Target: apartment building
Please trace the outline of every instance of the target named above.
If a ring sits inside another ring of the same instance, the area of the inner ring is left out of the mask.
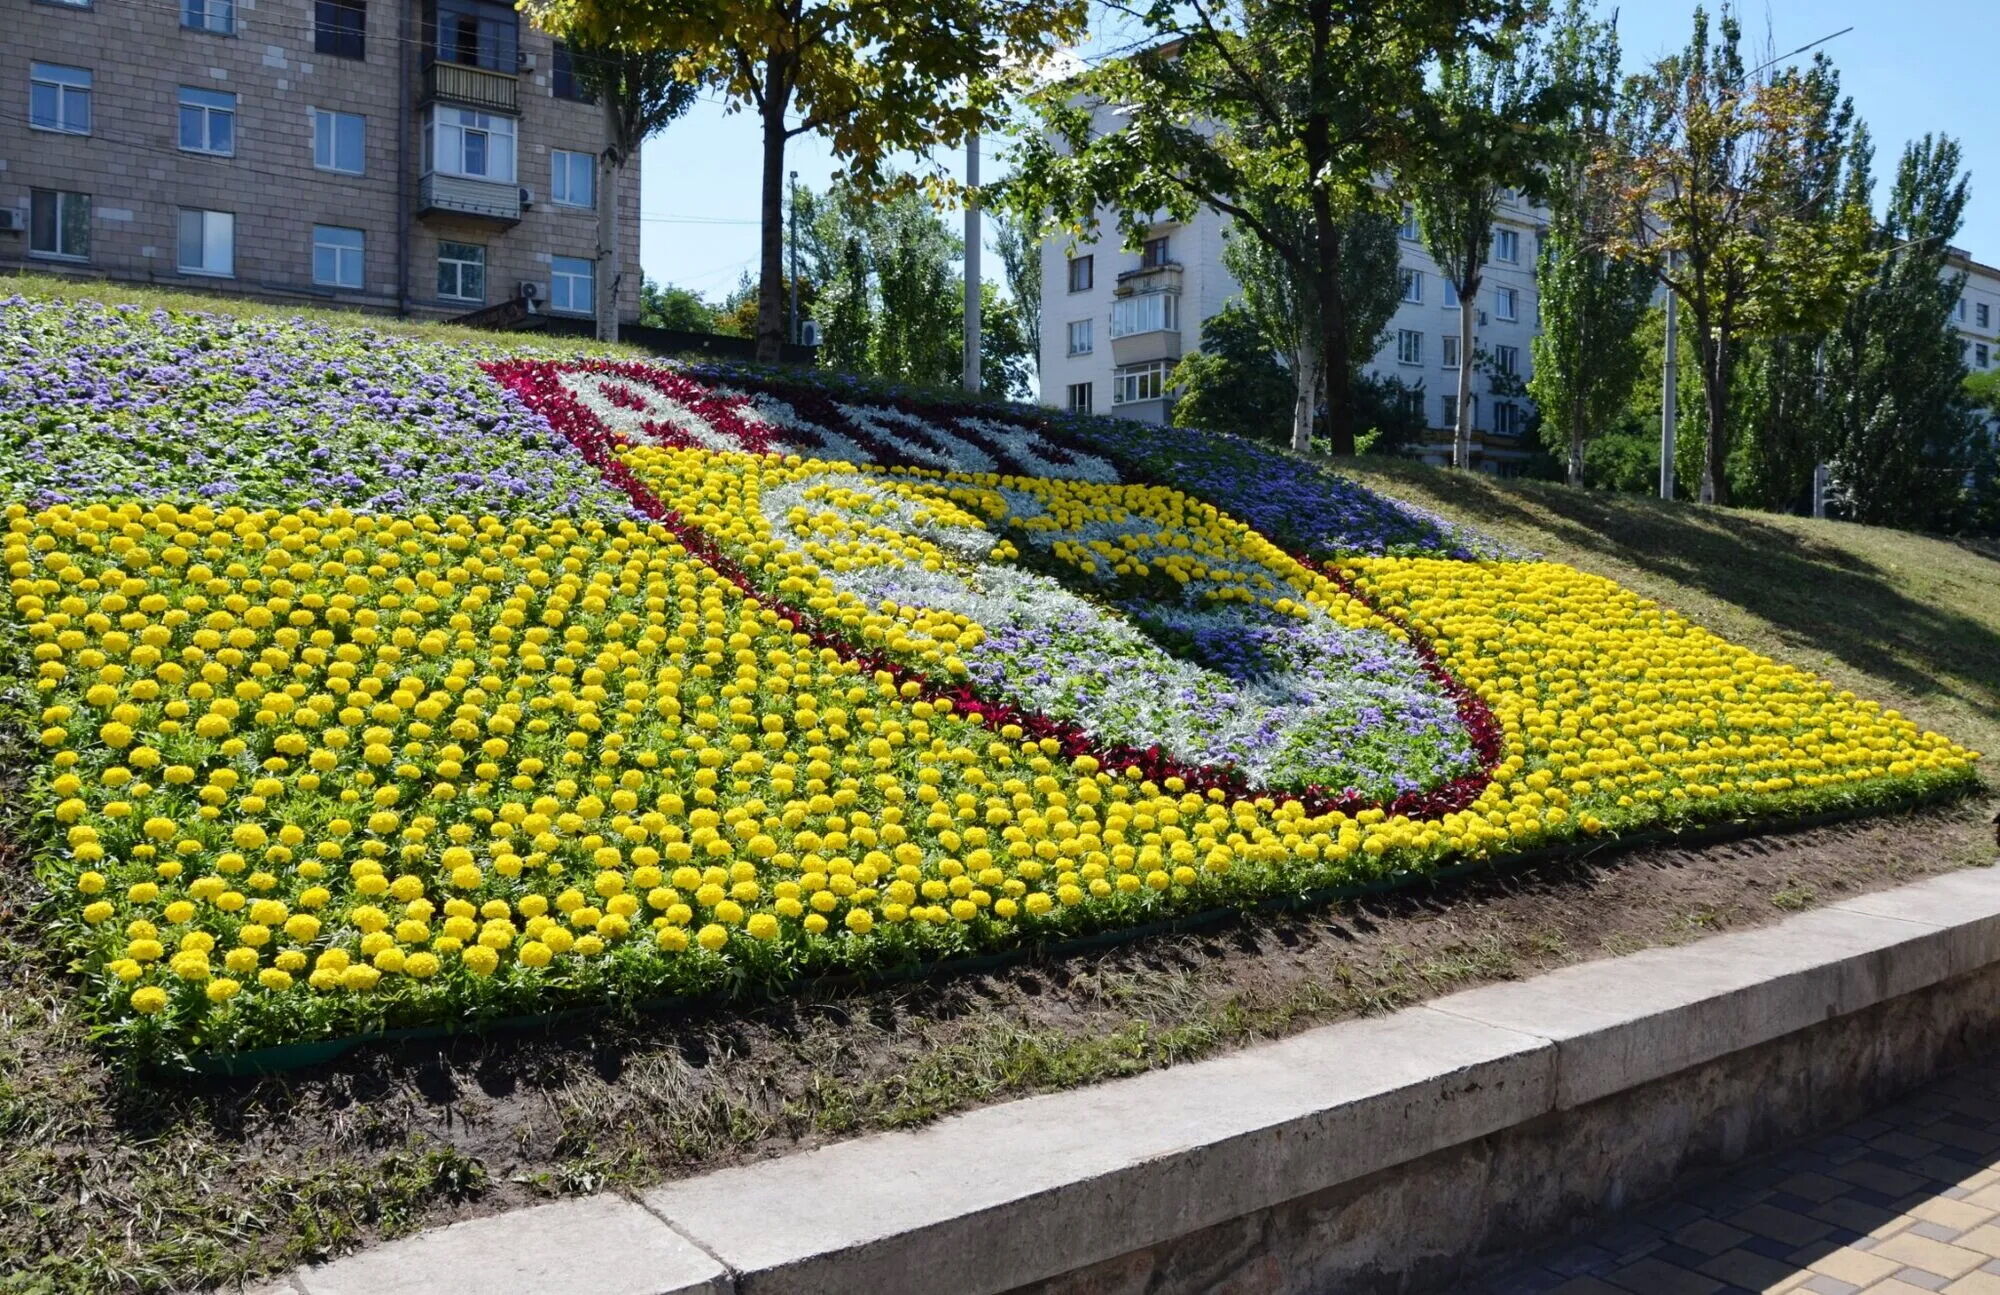
[[[565,49],[522,22],[511,5],[480,0],[4,0],[10,36],[0,44],[0,265],[436,317],[458,316],[532,293],[540,310],[585,316],[595,312],[599,151],[604,137],[603,111],[579,87]],[[639,303],[637,160],[619,184],[620,317],[635,318]]]
[[[1188,223],[1160,220],[1148,227],[1139,252],[1125,251],[1115,237],[1084,243],[1057,236],[1042,243],[1042,399],[1045,404],[1163,422],[1172,408],[1168,377],[1183,352],[1199,348],[1201,325],[1241,291],[1222,261],[1227,219],[1204,208]],[[1515,473],[1537,448],[1527,436],[1528,404],[1518,389],[1528,376],[1536,324],[1534,269],[1544,215],[1520,196],[1509,192],[1501,204],[1476,306],[1472,384],[1475,466],[1499,474]],[[1413,211],[1404,203],[1400,213],[1401,299],[1380,350],[1365,369],[1403,383],[1423,412],[1431,435],[1414,452],[1430,463],[1450,461],[1461,363],[1458,298],[1424,247]]]
[[[1961,336],[1961,349],[1968,369],[1976,373],[2000,368],[2000,269],[1977,262],[1966,252],[1953,247],[1945,273],[1965,275],[1962,291],[1953,308],[1953,322]]]

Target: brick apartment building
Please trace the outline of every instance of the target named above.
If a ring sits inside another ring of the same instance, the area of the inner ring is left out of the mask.
[[[593,314],[603,109],[585,100],[561,45],[523,23],[510,5],[481,0],[1,0],[9,35],[0,44],[0,265],[438,317],[456,316],[513,299],[532,283],[545,311]],[[637,160],[620,184],[620,318],[635,317],[639,300]]]

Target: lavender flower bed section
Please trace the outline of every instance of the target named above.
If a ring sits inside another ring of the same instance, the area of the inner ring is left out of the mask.
[[[133,496],[261,507],[342,506],[371,511],[630,515],[630,506],[546,422],[482,373],[473,357],[448,346],[293,319],[249,318],[16,298],[0,302],[0,497],[38,505]]]

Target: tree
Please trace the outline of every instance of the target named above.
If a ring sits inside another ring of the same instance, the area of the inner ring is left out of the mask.
[[[1632,81],[1616,148],[1606,153],[1626,205],[1625,230],[1611,250],[1653,263],[1657,277],[1687,308],[1689,340],[1698,358],[1706,415],[1700,484],[1703,502],[1729,502],[1727,467],[1732,446],[1730,396],[1739,347],[1746,337],[1810,332],[1838,314],[1865,268],[1871,217],[1865,207],[1826,208],[1822,194],[1800,178],[1816,159],[1838,154],[1852,107],[1832,101],[1838,86],[1822,56],[1811,75],[1788,72],[1761,82],[1743,66],[1738,18],[1724,7],[1713,46],[1707,12],[1697,7],[1691,44]]]
[[[1653,290],[1652,267],[1608,250],[1616,233],[1617,199],[1592,161],[1610,139],[1613,100],[1611,79],[1620,63],[1616,25],[1589,21],[1581,0],[1571,0],[1549,46],[1550,83],[1570,88],[1564,145],[1551,159],[1548,179],[1549,227],[1538,257],[1536,282],[1541,326],[1531,344],[1532,368],[1527,390],[1540,414],[1544,446],[1565,458],[1568,484],[1580,487],[1585,483],[1585,443],[1609,429],[1627,405],[1642,360],[1637,336]],[[1461,365],[1461,425],[1467,398]]]
[[[603,106],[605,135],[596,178],[597,243],[594,299],[597,339],[618,341],[617,303],[623,275],[618,256],[619,197],[625,168],[643,142],[683,114],[693,101],[697,87],[679,78],[680,54],[666,50],[637,47],[623,42],[572,38],[567,42],[576,79]]]
[[[716,331],[716,310],[692,291],[671,285],[663,287],[646,276],[642,283],[639,323],[644,326],[690,332],[711,333]]]
[[[907,191],[865,213],[870,270],[874,279],[876,304],[873,316],[868,371],[885,378],[921,382],[948,382],[961,372],[963,292],[951,266],[962,254],[962,240],[945,227],[936,209],[914,192]]]
[[[1010,296],[1015,306],[1014,313],[1033,373],[1039,374],[1042,289],[1040,243],[1035,225],[1003,209],[994,214],[994,241]]]
[[[1112,206],[1127,242],[1136,242],[1160,214],[1184,222],[1203,206],[1220,213],[1280,262],[1303,292],[1297,313],[1313,320],[1312,369],[1340,380],[1352,371],[1357,339],[1342,282],[1342,214],[1360,206],[1380,173],[1407,161],[1423,128],[1429,76],[1436,64],[1474,46],[1493,47],[1496,31],[1526,20],[1528,0],[1154,0],[1139,11],[1159,44],[1133,57],[1113,59],[1030,96],[1033,119],[1016,151],[1016,173],[1001,191],[1013,209],[1083,235],[1097,230],[1099,204]],[[1356,431],[1354,402],[1338,392],[1327,403],[1327,430],[1334,454],[1352,454]],[[1295,420],[1294,443],[1307,449],[1311,421]]]
[[[1312,436],[1330,391],[1336,394],[1357,433],[1367,426],[1362,413],[1373,408],[1372,396],[1356,386],[1362,367],[1380,348],[1398,304],[1400,254],[1396,222],[1387,217],[1372,189],[1362,204],[1341,214],[1336,233],[1344,252],[1337,287],[1347,311],[1350,346],[1346,370],[1331,373],[1322,367],[1320,341],[1322,334],[1311,283],[1261,239],[1245,236],[1232,225],[1223,253],[1223,263],[1238,282],[1248,314],[1256,320],[1269,350],[1285,358],[1293,383],[1292,445],[1297,449],[1310,448]],[[1260,213],[1267,228],[1301,232],[1311,216],[1297,203]]]
[[[1429,125],[1418,160],[1402,177],[1414,205],[1427,250],[1459,299],[1459,350],[1462,357],[1473,354],[1477,298],[1492,245],[1499,198],[1507,187],[1541,193],[1543,169],[1565,137],[1543,127],[1552,123],[1562,96],[1547,75],[1547,67],[1534,40],[1510,36],[1491,51],[1475,47],[1445,55],[1423,115]],[[1453,465],[1470,468],[1474,410],[1471,395],[1471,365],[1458,366]]]
[[[1009,399],[1027,399],[1033,396],[1032,378],[1036,370],[1036,345],[1029,340],[1029,315],[1022,309],[1018,299],[1002,296],[999,286],[990,279],[981,281],[981,330],[980,337],[981,369],[985,390]]]
[[[1285,444],[1293,418],[1294,389],[1291,377],[1279,361],[1256,315],[1239,298],[1202,323],[1199,348],[1183,356],[1173,370],[1172,385],[1179,393],[1172,410],[1173,425],[1235,432],[1259,440]]]
[[[865,191],[884,186],[890,161],[900,153],[926,157],[995,122],[995,112],[1010,79],[1083,36],[1086,14],[1084,0],[908,0],[904,3],[850,3],[846,0],[535,0],[543,25],[574,42],[609,42],[640,49],[681,51],[675,67],[682,80],[711,86],[735,108],[756,112],[762,129],[757,359],[770,364],[779,358],[785,318],[783,223],[787,143],[807,132],[822,132],[845,177]]]
[[[1828,343],[1827,372],[1837,384],[1830,460],[1836,489],[1849,516],[1867,523],[1942,530],[1961,522],[1967,483],[1984,437],[1983,420],[1972,409],[1965,390],[1966,366],[1951,312],[1964,287],[1964,274],[1948,274],[1949,243],[1960,227],[1968,192],[1958,144],[1949,138],[1928,136],[1905,147],[1881,227],[1871,236],[1879,260],[1866,289],[1855,298]]]

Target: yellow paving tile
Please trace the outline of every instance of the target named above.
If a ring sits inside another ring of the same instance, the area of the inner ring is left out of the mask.
[[[2000,1212],[2000,1176],[1992,1176],[1990,1172],[1985,1175],[1976,1175],[1960,1185],[1969,1189],[1969,1194],[1964,1199],[1966,1203]],[[1983,1177],[1988,1180],[1982,1183],[1978,1180]]]
[[[1976,1251],[1992,1259],[2000,1259],[2000,1226],[1988,1224],[1966,1232],[1957,1237],[1952,1244]]]
[[[1922,1203],[1909,1210],[1914,1217],[1961,1231],[1975,1228],[1992,1221],[1994,1212],[1978,1205],[1938,1196]]]
[[[1990,1257],[1976,1251],[1937,1241],[1906,1231],[1891,1237],[1877,1245],[1870,1253],[1900,1262],[1945,1278],[1957,1278],[1987,1262]]]
[[[1862,1251],[1844,1248],[1812,1261],[1809,1267],[1812,1272],[1864,1287],[1889,1276],[1905,1266],[1893,1260]]]
[[[1945,1295],[2000,1295],[2000,1276],[1982,1270],[1971,1273],[1944,1288]]]

